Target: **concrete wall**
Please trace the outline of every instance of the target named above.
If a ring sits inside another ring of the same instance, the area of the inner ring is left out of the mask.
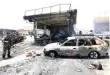
[[[106,32],[110,31],[110,26],[109,17],[97,17],[96,19],[95,17],[94,24],[94,30],[96,34],[103,34],[101,33]]]

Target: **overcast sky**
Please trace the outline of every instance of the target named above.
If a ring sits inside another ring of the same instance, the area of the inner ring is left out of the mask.
[[[108,12],[110,12],[110,1],[108,0],[0,0],[0,28],[16,29],[23,28],[27,26],[33,26],[32,24],[28,23],[24,20],[23,19],[24,13],[26,10],[39,8],[52,5],[67,3],[71,3],[73,9],[77,9],[78,11],[77,17],[77,21],[76,28],[88,30],[89,29],[93,29],[93,19],[97,16],[104,15],[108,15]]]

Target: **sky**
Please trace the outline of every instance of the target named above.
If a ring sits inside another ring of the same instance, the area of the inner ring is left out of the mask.
[[[100,16],[109,16],[110,14],[109,15],[110,9],[110,1],[108,0],[0,0],[0,28],[17,29],[19,29],[27,27],[33,27],[33,24],[32,23],[28,23],[23,19],[24,13],[27,10],[39,8],[49,6],[58,4],[62,4],[71,3],[72,5],[72,9],[77,9],[78,13],[77,14],[77,23],[75,27],[78,29],[82,29],[89,30],[93,29],[93,23],[94,25],[93,21],[95,17]]]

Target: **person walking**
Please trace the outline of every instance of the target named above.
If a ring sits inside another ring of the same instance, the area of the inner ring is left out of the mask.
[[[9,32],[8,31],[6,37],[5,36],[2,42],[3,42],[3,54],[2,54],[2,58],[5,59],[6,53],[7,53],[8,58],[11,58],[12,56],[10,56],[10,50],[12,45],[12,40],[11,40],[11,36]],[[8,52],[8,53],[7,52]]]

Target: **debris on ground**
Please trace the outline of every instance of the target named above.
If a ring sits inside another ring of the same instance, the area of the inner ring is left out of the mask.
[[[92,69],[103,70],[103,66],[102,66],[101,62],[98,61],[94,62],[96,61],[92,62],[91,62],[89,67],[87,68]]]
[[[34,57],[42,55],[40,54],[42,53],[40,53],[37,51],[38,52],[34,51],[30,50],[32,51],[26,51],[25,53],[26,57]]]

